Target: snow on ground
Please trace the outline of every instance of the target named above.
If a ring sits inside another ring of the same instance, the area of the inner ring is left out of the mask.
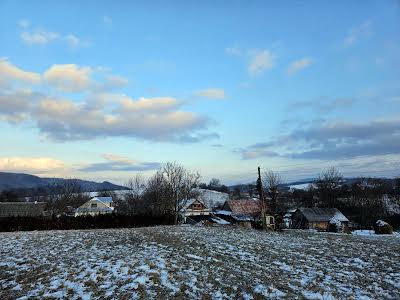
[[[375,231],[373,230],[355,230],[351,232],[354,235],[365,235],[363,236],[375,235]],[[380,235],[384,237],[386,235]]]
[[[171,226],[150,227],[152,228],[0,233],[0,299],[57,298],[80,299],[164,299],[261,299],[265,298],[310,299],[400,299],[400,238],[388,235],[385,239],[368,236],[322,234],[302,231],[286,231],[282,233],[272,233],[228,227]]]
[[[306,190],[310,185],[312,183],[304,183],[302,184],[290,185],[289,188],[292,189]]]

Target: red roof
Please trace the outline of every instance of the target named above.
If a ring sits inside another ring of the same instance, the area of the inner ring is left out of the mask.
[[[225,209],[229,209],[234,215],[241,215],[256,216],[260,214],[261,212],[261,204],[259,200],[249,200],[245,199],[247,200],[230,200],[226,201],[225,206],[224,204]]]

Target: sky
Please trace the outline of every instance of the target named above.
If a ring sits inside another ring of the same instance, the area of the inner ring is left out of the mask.
[[[345,176],[380,176],[391,177],[400,175],[400,1],[380,1],[154,1],[0,1],[0,171],[29,173],[44,177],[69,177],[123,183],[139,172],[147,178],[165,162],[175,161],[190,169],[199,171],[205,183],[215,176],[227,184],[255,181],[258,167],[279,172],[287,182],[316,176],[326,168],[334,166]]]

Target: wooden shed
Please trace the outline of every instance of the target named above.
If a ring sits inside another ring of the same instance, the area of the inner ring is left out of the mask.
[[[349,221],[337,208],[322,208],[315,207],[311,208],[299,208],[293,213],[292,220],[292,224],[291,228],[296,229],[315,229],[321,231],[328,231],[330,224],[337,226],[339,222],[343,226],[347,226]]]

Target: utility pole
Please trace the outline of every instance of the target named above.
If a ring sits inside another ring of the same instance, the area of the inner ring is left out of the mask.
[[[261,176],[260,167],[258,167],[258,177],[257,182],[256,184],[259,195],[259,198],[261,202],[261,208],[262,224],[263,230],[266,230],[266,208],[265,201],[262,184]]]

